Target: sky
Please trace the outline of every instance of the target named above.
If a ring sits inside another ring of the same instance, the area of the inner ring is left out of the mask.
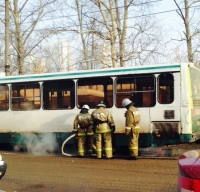
[[[167,34],[169,35],[165,36],[165,42],[169,42],[172,38],[175,39],[180,39],[180,32],[183,34],[184,29],[183,22],[180,17],[175,11],[177,8],[174,2],[174,0],[149,0],[149,2],[153,2],[157,5],[154,10],[153,13],[160,21],[160,24],[163,24],[166,29],[165,31],[169,33]],[[174,40],[172,44],[177,43]],[[176,0],[179,1],[184,1],[182,0]],[[73,13],[72,15],[74,15]],[[56,19],[55,21],[57,21]],[[3,0],[0,0],[1,1]],[[42,26],[43,28],[43,25]]]
[[[174,0],[161,0],[159,3],[159,4],[155,10],[156,13],[160,13],[156,16],[161,20],[163,20],[164,25],[165,23],[166,28],[170,28],[171,29],[171,33],[180,37],[178,33],[174,31],[183,31],[184,29],[184,27],[183,22],[181,18],[175,10],[177,9],[177,7],[174,2]]]

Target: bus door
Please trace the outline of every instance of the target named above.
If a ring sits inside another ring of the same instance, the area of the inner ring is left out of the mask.
[[[156,104],[154,107],[150,108],[151,130],[152,136],[152,146],[159,146],[179,143],[180,141],[179,135],[180,125],[180,75],[179,73],[175,73],[165,72],[167,73],[163,73],[156,75],[157,79],[157,89]]]

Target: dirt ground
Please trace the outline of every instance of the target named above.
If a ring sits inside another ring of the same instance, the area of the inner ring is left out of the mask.
[[[8,166],[6,174],[0,181],[0,191],[13,192],[52,192],[56,191],[63,192],[74,192],[78,191],[85,192],[91,191],[98,192],[120,192],[124,191],[137,192],[175,192],[176,190],[177,177],[178,173],[178,163],[177,159],[165,159],[167,158],[160,159],[140,157],[137,161],[129,160],[125,157],[110,159],[112,160],[102,159],[96,159],[96,157],[87,157],[83,158],[62,156],[62,154],[41,156],[34,156],[24,152],[23,153],[6,151],[0,151],[0,153]]]

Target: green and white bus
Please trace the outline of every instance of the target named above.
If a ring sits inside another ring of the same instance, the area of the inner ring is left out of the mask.
[[[200,140],[200,70],[191,63],[176,63],[178,64],[152,65],[102,69],[96,70],[74,71],[62,73],[51,73],[31,75],[12,76],[0,77],[0,144],[8,144],[17,146],[22,144],[29,145],[34,143],[35,136],[39,137],[41,141],[45,137],[48,141],[48,146],[55,142],[60,147],[65,139],[72,135],[74,117],[80,112],[80,108],[85,104],[90,106],[90,113],[95,109],[99,100],[104,100],[106,104],[107,109],[112,113],[116,126],[114,141],[116,147],[120,147],[127,146],[127,140],[124,132],[125,128],[125,119],[124,114],[126,109],[122,107],[122,100],[127,97],[134,102],[136,107],[140,110],[141,116],[139,144],[140,147],[147,147],[194,142]],[[75,139],[71,139],[67,144],[73,145],[77,143]]]

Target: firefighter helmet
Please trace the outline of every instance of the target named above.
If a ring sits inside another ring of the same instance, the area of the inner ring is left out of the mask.
[[[124,100],[123,98],[122,105],[124,107],[125,107],[133,102],[129,99],[127,98],[125,98]]]
[[[88,105],[83,105],[82,109],[86,109],[89,110],[90,109]]]
[[[97,106],[98,107],[102,106],[105,107],[106,107],[106,106],[103,100],[99,101],[99,102]]]

